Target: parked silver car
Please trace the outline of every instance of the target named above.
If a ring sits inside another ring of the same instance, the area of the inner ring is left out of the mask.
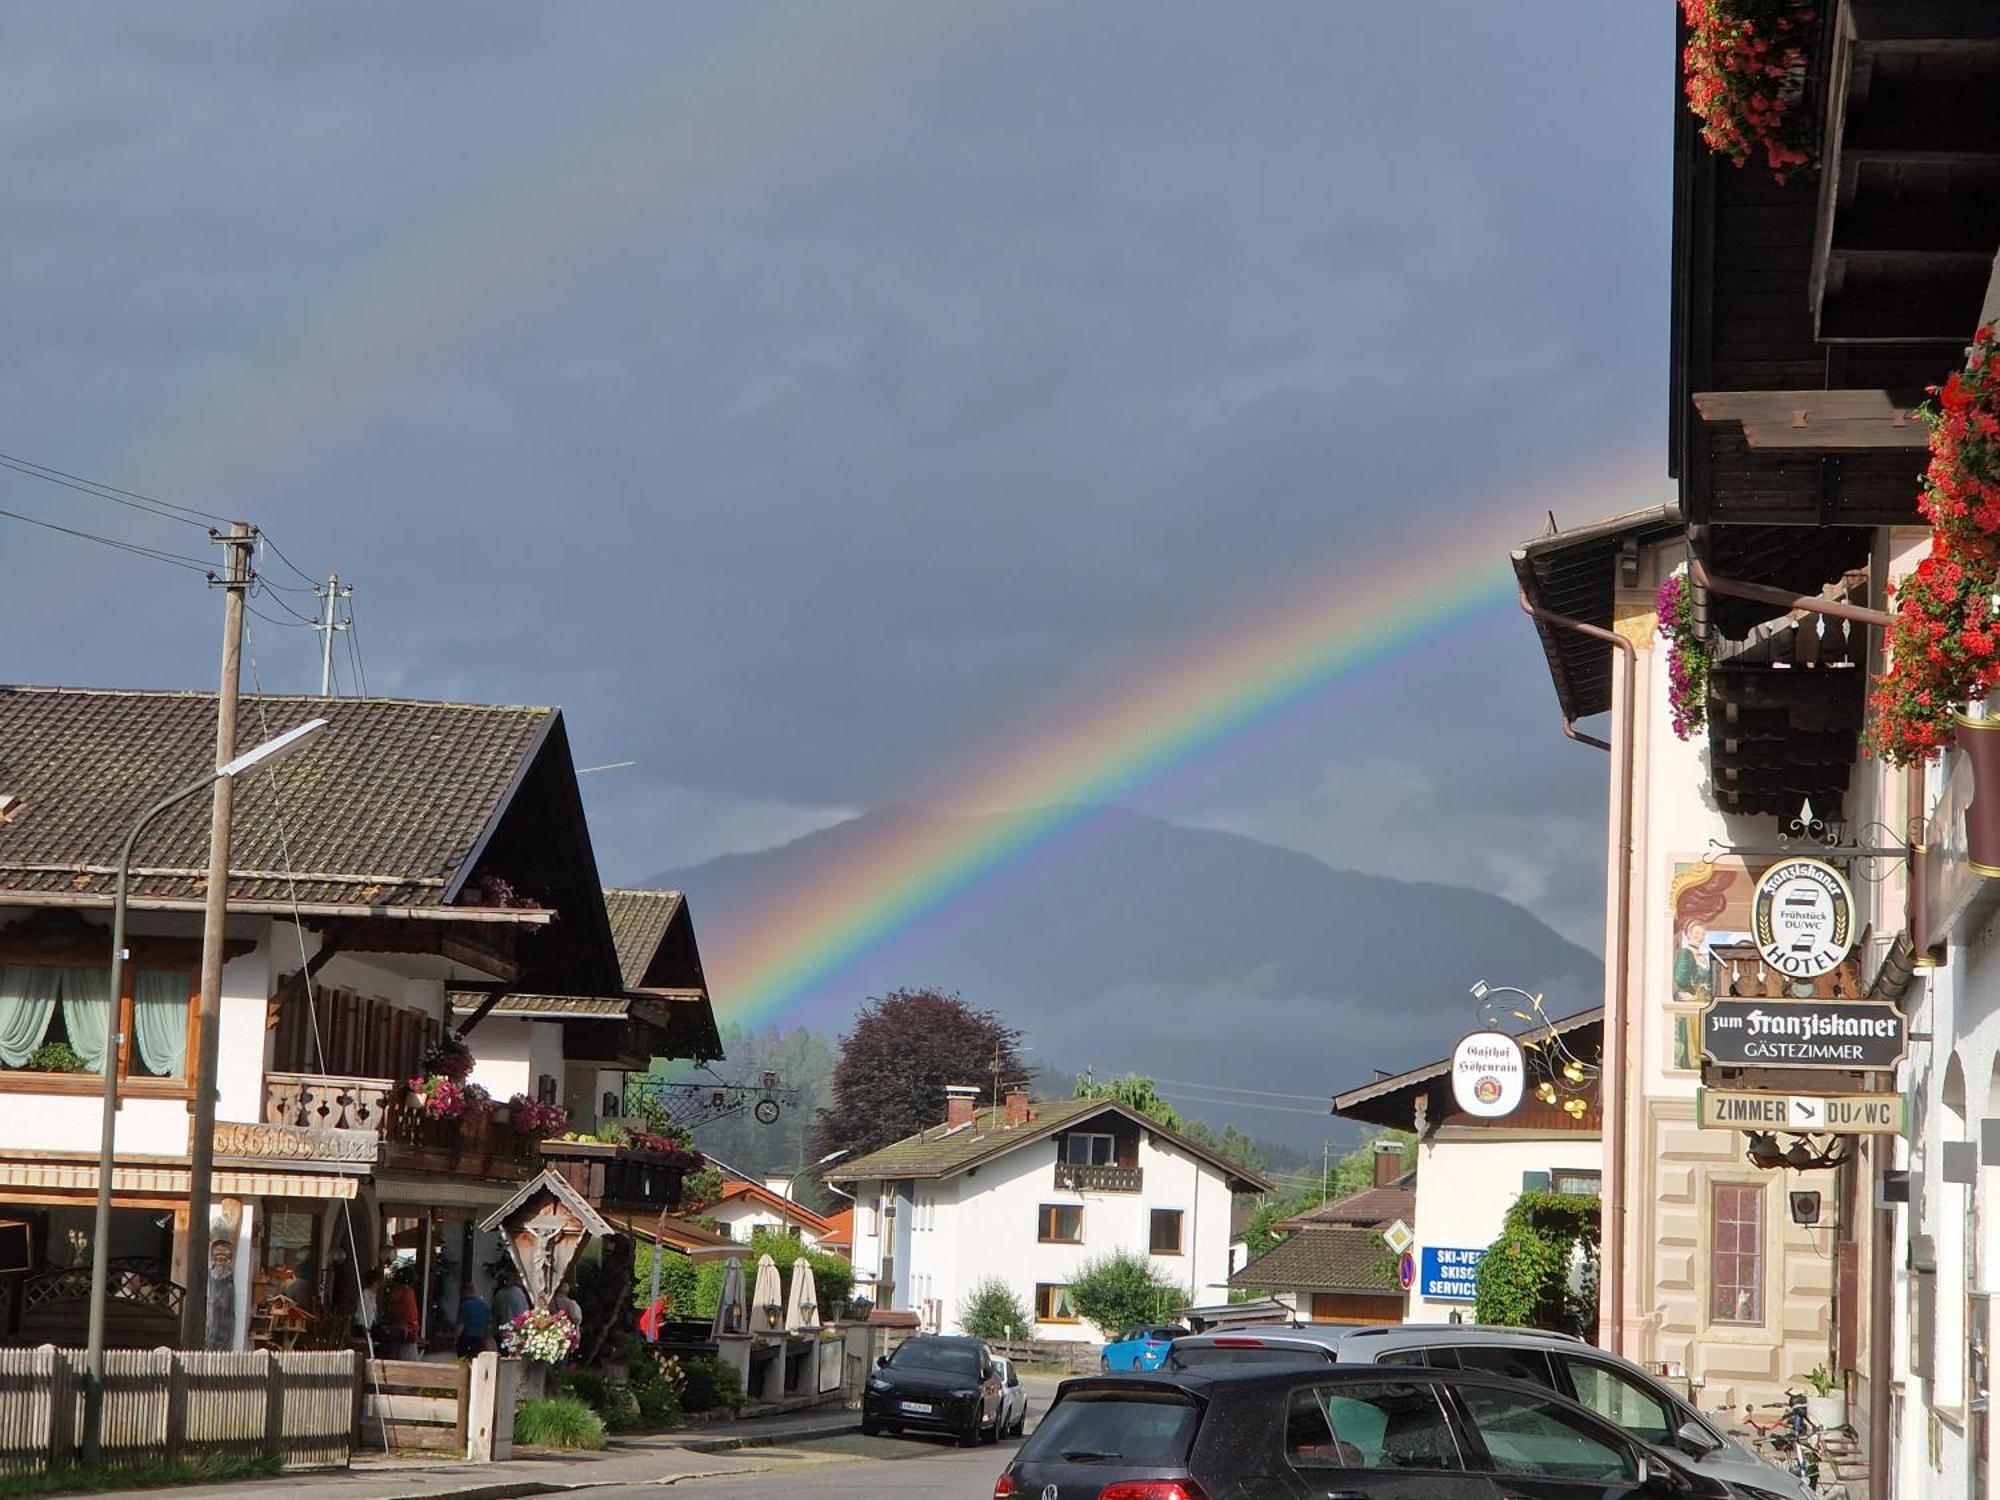
[[[1028,1393],[1022,1382],[1018,1368],[1007,1358],[995,1354],[994,1360],[999,1372],[1002,1384],[1002,1403],[999,1432],[999,1438],[1020,1437],[1024,1431],[1028,1405]]]
[[[1321,1360],[1337,1363],[1412,1365],[1480,1370],[1538,1384],[1566,1395],[1653,1447],[1672,1450],[1695,1461],[1699,1471],[1747,1493],[1792,1500],[1816,1500],[1801,1481],[1759,1458],[1643,1368],[1567,1334],[1466,1324],[1370,1326],[1306,1324],[1239,1327],[1176,1339],[1168,1356],[1167,1368],[1196,1369],[1219,1365]]]

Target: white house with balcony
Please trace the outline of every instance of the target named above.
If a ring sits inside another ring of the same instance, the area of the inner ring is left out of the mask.
[[[1233,1194],[1269,1191],[1268,1182],[1122,1104],[1104,1099],[1033,1101],[1024,1093],[1010,1093],[999,1107],[980,1109],[972,1089],[954,1089],[941,1124],[835,1168],[828,1178],[854,1196],[853,1253],[857,1282],[875,1284],[880,1307],[916,1313],[924,1327],[941,1332],[957,1331],[968,1294],[988,1278],[1006,1282],[1034,1321],[1018,1335],[1062,1342],[1116,1337],[1120,1329],[1097,1329],[1078,1316],[1069,1288],[1084,1263],[1120,1250],[1148,1256],[1159,1278],[1183,1290],[1192,1305],[1227,1300]]]
[[[184,1307],[222,1312],[227,1343],[240,1348],[268,1332],[259,1311],[289,1287],[314,1315],[306,1342],[346,1343],[359,1267],[432,1250],[429,1309],[456,1310],[458,1283],[500,1252],[474,1225],[532,1174],[554,1163],[619,1220],[650,1220],[677,1199],[677,1178],[645,1154],[610,1146],[549,1147],[512,1126],[510,1097],[563,1105],[587,1127],[652,1055],[721,1056],[684,905],[672,892],[606,892],[600,887],[559,710],[373,699],[244,698],[245,740],[323,716],[330,726],[291,760],[238,784],[218,1036],[219,1081],[211,1222],[189,1224],[190,1145],[208,813],[201,798],[160,819],[135,851],[124,992],[110,994],[110,912],[119,843],[142,807],[214,763],[215,698],[201,694],[0,687],[0,1344],[81,1341],[91,1258],[103,1071],[108,1059],[121,1077],[112,1197],[110,1343],[140,1347],[180,1342]],[[472,1050],[472,1075],[502,1106],[480,1120],[426,1117],[404,1087],[448,1033]]]

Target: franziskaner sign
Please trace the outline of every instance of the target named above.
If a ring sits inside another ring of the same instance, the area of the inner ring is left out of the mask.
[[[1774,863],[1758,880],[1753,897],[1753,936],[1764,963],[1786,976],[1799,979],[1813,978],[1834,971],[1847,957],[1855,941],[1853,895],[1844,874],[1819,859],[1797,858]]]
[[[1893,1004],[1881,1001],[1792,1000],[1761,998],[1727,998],[1714,1001],[1701,1015],[1701,1046],[1708,1062],[1729,1067],[1786,1068],[1888,1069],[1903,1058],[1907,1042],[1906,1020]]]

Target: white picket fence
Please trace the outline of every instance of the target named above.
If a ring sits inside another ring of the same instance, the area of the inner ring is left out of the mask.
[[[131,1464],[176,1457],[196,1450],[274,1455],[288,1470],[346,1466],[355,1422],[357,1359],[351,1351],[220,1353],[158,1349],[107,1351],[102,1449],[106,1464]],[[84,1351],[47,1347],[0,1350],[0,1473],[34,1473],[74,1461],[82,1440],[86,1368]]]

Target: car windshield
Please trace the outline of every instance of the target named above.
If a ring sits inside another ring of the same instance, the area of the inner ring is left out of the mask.
[[[1184,1465],[1199,1422],[1199,1411],[1190,1399],[1175,1392],[1116,1392],[1082,1392],[1059,1399],[1040,1423],[1019,1454],[1023,1462],[1117,1463],[1127,1465]]]
[[[976,1350],[966,1345],[942,1344],[928,1340],[914,1339],[902,1343],[891,1357],[890,1366],[895,1370],[940,1372],[976,1378],[980,1369]]]

